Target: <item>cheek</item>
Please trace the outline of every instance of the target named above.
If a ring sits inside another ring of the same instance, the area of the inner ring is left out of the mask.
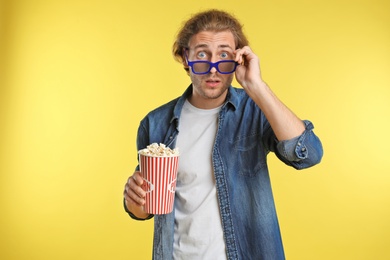
[[[194,85],[198,85],[198,84],[201,80],[200,75],[196,75],[191,72],[190,73],[190,78],[193,84]]]
[[[232,82],[234,77],[234,73],[231,74],[225,75],[224,76],[224,81],[227,83],[229,83],[229,86]]]

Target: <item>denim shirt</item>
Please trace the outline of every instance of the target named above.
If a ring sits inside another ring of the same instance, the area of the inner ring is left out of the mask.
[[[212,161],[221,216],[227,255],[228,259],[285,259],[281,236],[272,192],[266,158],[268,152],[274,152],[282,162],[297,169],[302,169],[310,167],[320,162],[323,154],[321,142],[313,132],[313,126],[311,122],[305,120],[305,131],[299,136],[290,140],[278,142],[275,135],[263,113],[243,89],[229,87],[227,99],[222,107],[218,117],[218,126],[212,156]],[[152,143],[163,143],[174,149],[179,130],[180,115],[184,102],[193,93],[191,84],[182,96],[150,112],[141,122],[138,130],[137,145],[138,151]],[[174,210],[171,214],[150,216],[154,218],[153,259],[160,260],[172,259],[174,235],[174,220],[175,214]],[[126,209],[132,218],[137,218]]]

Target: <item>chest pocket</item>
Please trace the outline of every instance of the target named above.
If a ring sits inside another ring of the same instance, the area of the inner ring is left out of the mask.
[[[266,159],[264,149],[262,148],[262,144],[261,139],[259,134],[255,134],[247,136],[237,138],[232,145],[237,158],[238,173],[243,176],[252,177],[256,176],[262,168],[266,166]]]

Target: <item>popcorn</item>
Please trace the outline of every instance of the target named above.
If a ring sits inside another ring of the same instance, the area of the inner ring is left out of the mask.
[[[164,146],[166,145],[161,143],[160,144],[154,143],[151,144],[146,147],[148,148],[141,149],[138,153],[143,155],[152,156],[164,157],[169,156],[178,156],[179,154],[179,149],[177,148],[172,149],[168,147]]]

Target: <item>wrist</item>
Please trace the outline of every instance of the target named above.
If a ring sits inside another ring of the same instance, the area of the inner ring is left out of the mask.
[[[149,219],[153,217],[153,215],[145,212],[144,211],[142,206],[135,207],[130,205],[129,204],[126,200],[125,198],[124,200],[124,207],[125,211],[129,214],[131,218],[138,220],[145,220]]]

